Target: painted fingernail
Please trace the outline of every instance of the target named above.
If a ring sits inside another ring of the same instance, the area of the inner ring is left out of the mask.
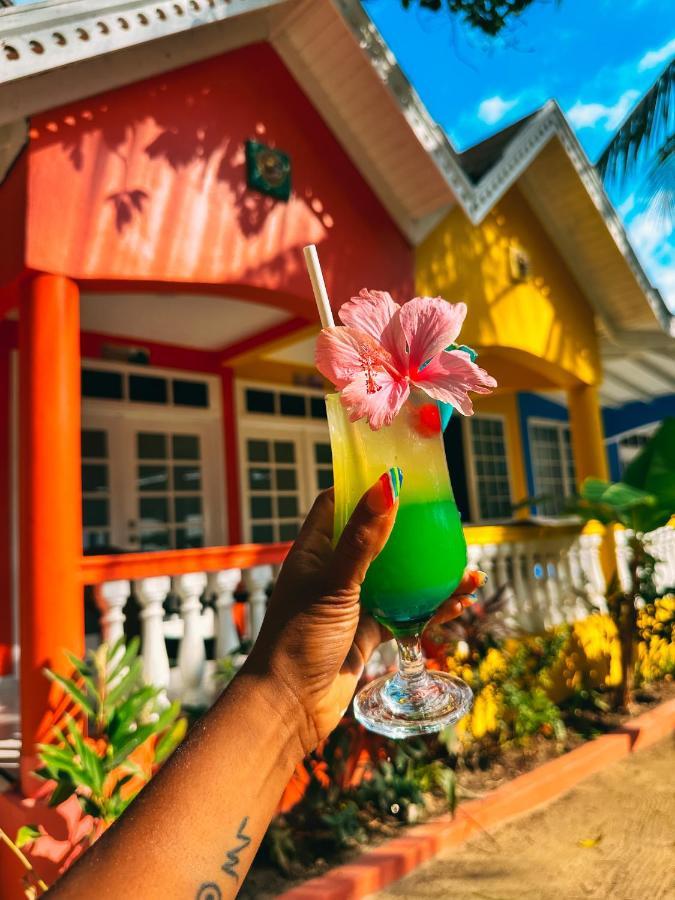
[[[487,583],[489,579],[487,574],[481,570],[473,570],[472,575],[475,589],[481,588]]]
[[[476,594],[473,593],[468,595],[463,595],[460,599],[461,604],[463,608],[467,608],[473,605],[478,599]]]
[[[368,493],[368,506],[375,514],[381,514],[390,510],[397,502],[403,480],[403,474],[401,469],[397,467],[392,467],[382,474],[378,480],[371,488]]]

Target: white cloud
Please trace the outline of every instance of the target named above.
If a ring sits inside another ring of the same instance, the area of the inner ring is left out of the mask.
[[[610,106],[600,103],[589,103],[585,104],[578,101],[567,111],[567,116],[573,127],[577,130],[595,126],[602,121],[604,129],[609,132],[615,130],[625,117],[640,93],[638,90],[630,89],[623,93],[614,105]]]
[[[658,66],[663,62],[670,58],[675,52],[675,37],[661,47],[655,50],[648,51],[640,60],[638,64],[638,71],[644,71],[649,70]]]
[[[630,193],[621,204],[616,207],[617,211],[623,220],[633,211],[635,205],[635,193]]]
[[[647,209],[635,215],[627,225],[627,230],[632,244],[643,263],[651,282],[660,290],[669,309],[675,312],[675,244],[670,223],[668,219]]]
[[[519,98],[508,100],[504,100],[501,96],[496,95],[481,102],[478,108],[478,117],[488,124],[494,124],[501,120],[505,114],[518,104]]]

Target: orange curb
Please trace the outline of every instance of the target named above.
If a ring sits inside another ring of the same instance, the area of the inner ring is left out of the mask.
[[[461,804],[455,816],[443,815],[365,853],[350,863],[335,868],[324,875],[311,880],[278,896],[276,900],[358,900],[383,888],[406,875],[444,850],[461,844],[477,831],[501,824],[565,793],[581,781],[633,752],[643,749],[667,736],[675,729],[675,700],[671,700],[625,724],[615,731],[586,743],[572,751],[510,781],[480,799]]]

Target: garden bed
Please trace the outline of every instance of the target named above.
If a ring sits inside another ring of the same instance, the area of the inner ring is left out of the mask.
[[[675,699],[675,682],[669,678],[661,682],[651,684],[637,691],[630,715],[591,709],[566,709],[563,714],[566,727],[566,736],[560,741],[542,734],[533,736],[521,745],[511,744],[476,756],[469,761],[459,761],[456,769],[458,801],[471,800],[493,791],[522,774],[529,772],[545,763],[577,748],[589,740],[615,730],[623,724],[667,701]],[[352,847],[330,855],[315,857],[310,865],[293,864],[290,877],[285,877],[260,854],[254,863],[239,895],[243,900],[269,900],[309,879],[322,875],[330,869],[354,859],[366,850],[402,833],[409,825],[392,815],[382,817],[368,834],[368,842],[355,842]],[[441,797],[428,797],[426,808],[431,815],[447,812],[447,802]]]

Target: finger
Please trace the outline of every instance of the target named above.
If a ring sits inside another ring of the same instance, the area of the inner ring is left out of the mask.
[[[314,535],[318,533],[331,540],[333,531],[334,503],[334,491],[332,487],[319,493],[306,517],[296,540],[296,545],[303,544]]]
[[[429,624],[439,625],[455,619],[462,613],[465,607],[464,601],[467,599],[466,595],[460,596],[455,595],[444,602],[436,611]]]
[[[353,588],[362,584],[369,565],[381,550],[386,542],[393,527],[398,506],[398,497],[404,476],[399,468],[391,468],[380,477],[362,497],[342,533],[335,549],[331,571],[331,588],[338,591]]]
[[[469,595],[474,593],[488,582],[488,577],[486,573],[480,570],[472,569],[466,569],[459,584],[453,593],[453,596],[458,595]]]

